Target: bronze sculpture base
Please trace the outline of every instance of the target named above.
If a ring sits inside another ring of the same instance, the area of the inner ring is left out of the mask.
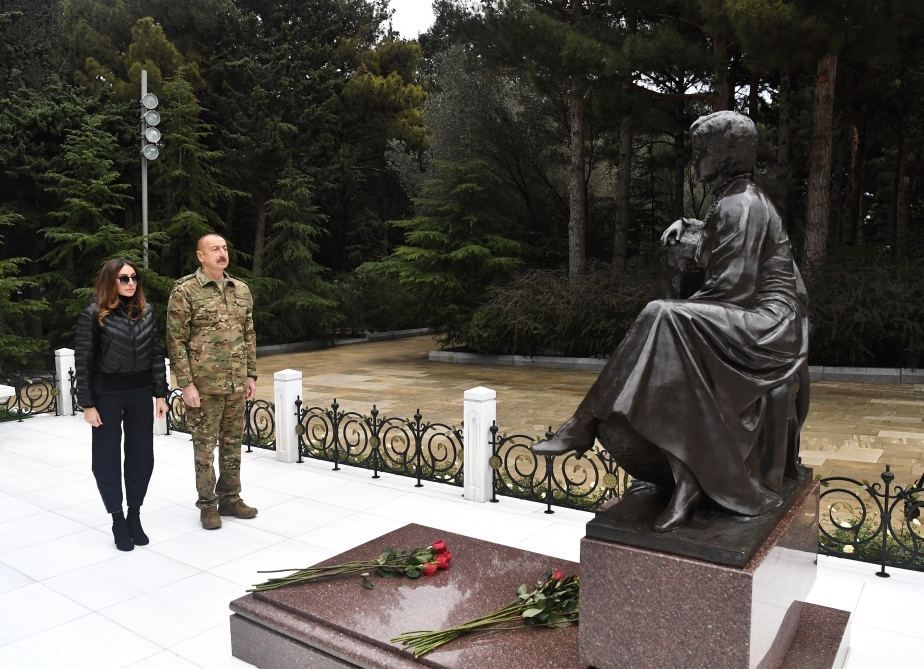
[[[659,533],[652,530],[653,521],[663,511],[670,494],[646,493],[631,494],[594,518],[587,525],[587,537],[605,540],[735,567],[743,567],[812,482],[812,469],[802,468],[799,479],[784,479],[783,504],[772,512],[756,517],[732,515],[705,502],[692,514],[686,525],[667,533]]]

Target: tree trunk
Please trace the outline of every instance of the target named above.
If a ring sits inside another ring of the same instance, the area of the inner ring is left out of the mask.
[[[625,115],[620,125],[618,159],[615,188],[616,206],[614,225],[614,240],[612,266],[613,271],[617,273],[623,272],[625,268],[631,199],[631,183],[632,161],[633,135],[632,120],[630,115]]]
[[[837,56],[833,54],[826,54],[819,61],[816,78],[813,108],[813,129],[808,186],[808,201],[805,240],[806,274],[809,279],[813,278],[824,263],[826,251],[829,215],[829,209],[834,98],[837,63]]]
[[[676,131],[673,137],[674,152],[672,188],[672,203],[671,220],[675,220],[683,216],[685,211],[684,202],[687,164],[686,143],[685,145],[687,124],[684,114],[684,102],[678,102],[674,109]]]
[[[837,205],[844,200],[846,185],[846,174],[847,146],[841,130],[845,124],[842,117],[835,122],[832,134],[832,152],[830,192],[829,199],[829,213],[828,238],[837,241],[841,241],[843,237],[843,229],[845,225],[843,215],[843,208]]]
[[[790,156],[792,127],[791,120],[791,76],[788,69],[781,72],[780,87],[778,102],[779,109],[778,132],[777,159],[775,179],[778,193],[778,208],[785,225],[791,232],[793,225],[791,218],[791,169]]]
[[[257,215],[256,219],[254,249],[253,258],[252,275],[255,279],[262,275],[262,268],[264,256],[266,225],[266,203],[267,199],[264,195],[254,199]]]
[[[897,258],[903,258],[906,254],[907,248],[908,226],[910,215],[910,204],[908,194],[908,188],[909,182],[907,164],[907,150],[905,143],[904,119],[899,124],[897,155],[896,160],[894,195],[895,199],[894,208],[894,216],[893,255]]]
[[[569,245],[569,276],[574,277],[584,273],[586,260],[585,243],[586,208],[586,191],[584,161],[585,136],[583,86],[574,78],[570,83],[569,94],[570,128],[569,207],[568,241]]]
[[[714,88],[714,94],[715,98],[713,103],[714,111],[729,110],[730,93],[728,59],[728,42],[724,35],[713,35],[713,42]]]
[[[754,70],[751,70],[750,75],[749,94],[748,103],[749,115],[756,125],[758,121],[759,109],[759,102],[760,76],[758,72]]]
[[[861,176],[859,172],[861,165],[860,158],[860,134],[858,122],[854,119],[850,122],[847,132],[848,156],[848,165],[847,184],[842,211],[842,217],[843,223],[841,228],[842,234],[841,240],[847,245],[855,245],[859,243],[859,234],[861,223],[861,214],[860,199],[862,194],[861,187]]]

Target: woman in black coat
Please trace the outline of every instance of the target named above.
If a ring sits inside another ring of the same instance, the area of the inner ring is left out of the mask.
[[[164,355],[157,331],[153,309],[145,300],[136,266],[125,258],[115,258],[104,263],[97,278],[95,299],[78,317],[75,341],[78,400],[84,411],[84,418],[92,427],[92,468],[104,505],[113,518],[112,530],[117,549],[125,551],[150,543],[140,523],[140,510],[153,470],[153,420],[155,411],[159,418],[166,414],[168,388],[165,373]],[[124,476],[128,515],[123,515],[121,444],[124,428]],[[152,407],[152,397],[156,397],[156,407]]]

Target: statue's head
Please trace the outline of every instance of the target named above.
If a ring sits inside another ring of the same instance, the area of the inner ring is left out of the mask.
[[[721,111],[699,117],[691,126],[691,134],[694,170],[698,179],[706,183],[715,184],[735,175],[752,173],[756,162],[758,140],[756,126],[749,117],[732,111]]]

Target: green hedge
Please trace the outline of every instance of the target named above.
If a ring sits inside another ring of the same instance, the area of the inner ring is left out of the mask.
[[[563,272],[532,270],[517,276],[509,285],[491,291],[488,302],[475,311],[463,343],[470,350],[488,354],[559,355],[584,357],[605,356],[615,348],[647,302],[658,297],[656,269],[636,269],[617,277],[604,265],[595,265],[588,273],[572,282]],[[887,265],[867,259],[833,259],[810,290],[810,316],[812,327],[809,362],[818,365],[905,367],[924,367],[924,272],[912,261]]]

